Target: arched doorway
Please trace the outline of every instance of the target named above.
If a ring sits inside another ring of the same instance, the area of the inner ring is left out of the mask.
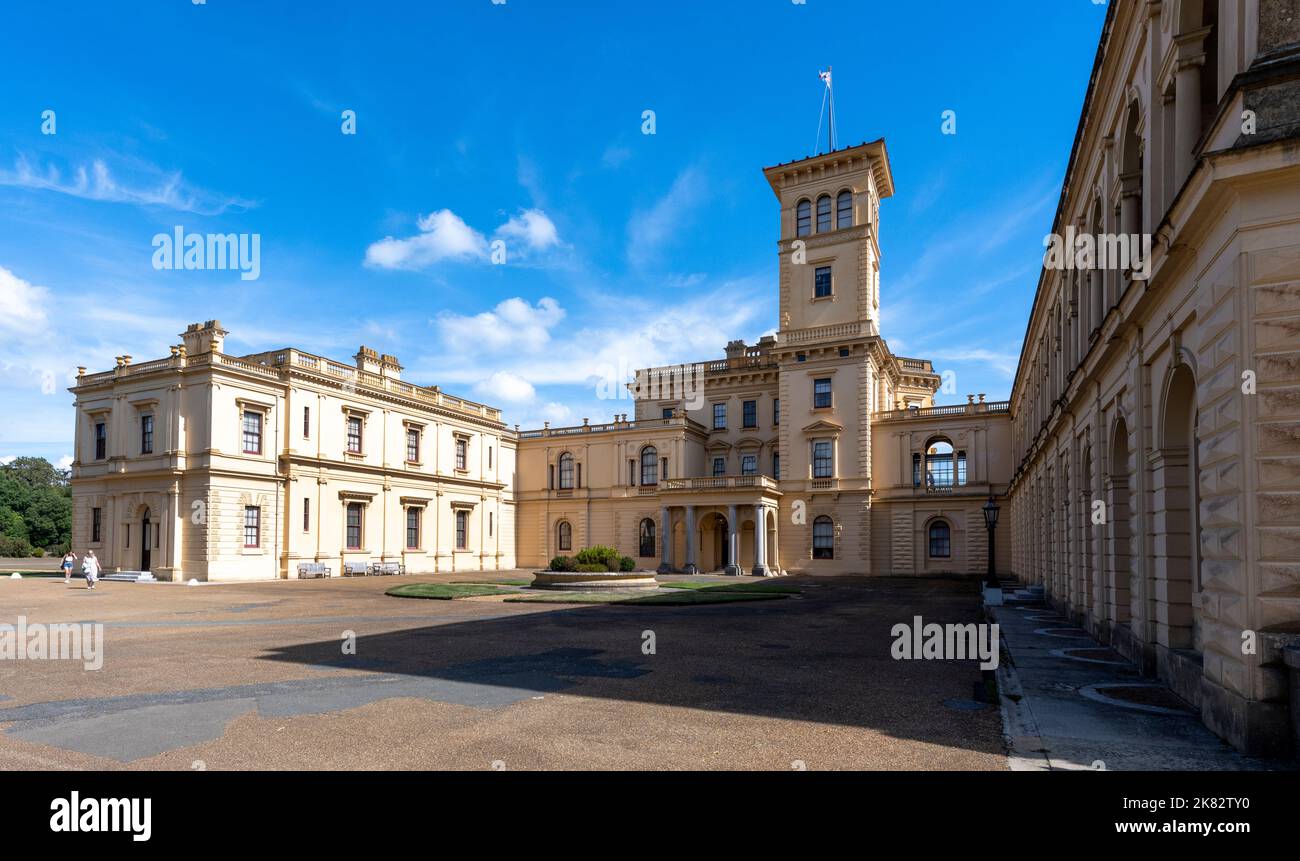
[[[730,564],[729,553],[729,525],[725,516],[720,513],[712,513],[703,518],[700,525],[700,544],[701,552],[700,567],[702,571],[716,571],[724,569]]]
[[[1131,620],[1130,563],[1129,441],[1126,422],[1122,417],[1116,420],[1112,429],[1106,488],[1107,505],[1106,528],[1107,601],[1111,617],[1117,625]]]
[[[1180,364],[1169,374],[1161,411],[1160,444],[1153,469],[1156,597],[1157,638],[1171,649],[1201,649],[1200,604],[1198,494],[1196,477],[1197,417],[1196,387],[1193,373],[1187,364]]]
[[[151,551],[153,543],[152,531],[154,527],[152,523],[150,509],[147,507],[142,510],[140,553],[140,571],[151,571]]]

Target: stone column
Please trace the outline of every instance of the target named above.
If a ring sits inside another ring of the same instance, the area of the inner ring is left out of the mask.
[[[683,569],[684,573],[693,575],[698,573],[698,569],[695,563],[696,521],[695,505],[686,505],[686,561]]]
[[[1175,99],[1175,139],[1174,143],[1175,157],[1176,185],[1181,185],[1191,173],[1193,162],[1193,154],[1201,133],[1201,69],[1206,59],[1204,53],[1194,57],[1179,60],[1177,65]],[[1198,49],[1202,37],[1195,37]]]
[[[755,560],[751,574],[758,576],[767,576],[766,557],[765,549],[766,529],[765,522],[766,506],[759,502],[755,507]]]
[[[658,569],[658,573],[668,573],[672,571],[671,558],[671,546],[672,536],[670,515],[668,505],[661,506],[660,533],[662,552],[661,563]]]
[[[729,561],[725,569],[727,575],[736,576],[744,573],[738,561],[739,541],[739,532],[737,516],[737,507],[734,503],[729,506],[728,532],[728,545]]]

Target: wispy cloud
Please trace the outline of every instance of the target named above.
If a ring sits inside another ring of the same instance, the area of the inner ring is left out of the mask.
[[[700,168],[693,166],[685,169],[678,174],[668,192],[647,209],[634,213],[628,225],[627,260],[632,266],[639,267],[654,262],[674,234],[680,232],[694,210],[706,200],[708,192],[707,178]]]
[[[163,208],[204,215],[219,215],[229,210],[243,211],[256,206],[255,202],[199,188],[186,182],[180,171],[165,172],[151,165],[139,166],[125,178],[117,177],[102,158],[76,166],[66,173],[53,164],[39,165],[20,154],[11,169],[0,169],[0,186],[47,191],[90,200]]]

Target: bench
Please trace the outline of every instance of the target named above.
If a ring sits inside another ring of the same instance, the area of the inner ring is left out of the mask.
[[[369,573],[375,575],[405,575],[405,565],[395,562],[381,562],[370,565]]]
[[[343,565],[343,576],[365,576],[368,572],[368,563],[364,562],[345,562]]]
[[[299,579],[303,579],[326,578],[331,576],[331,568],[321,563],[299,563],[298,568],[298,573]]]

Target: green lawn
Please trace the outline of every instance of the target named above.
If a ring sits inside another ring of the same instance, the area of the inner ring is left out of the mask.
[[[661,582],[661,588],[693,590],[714,593],[773,593],[786,595],[793,594],[800,594],[801,590],[796,586],[783,583],[767,581],[752,581],[731,583],[711,581],[682,581]]]
[[[523,587],[532,585],[532,578],[527,579],[495,579],[491,580],[474,582],[470,581],[452,581],[452,585],[471,585],[492,584],[497,585]]]
[[[387,590],[385,594],[393,597],[435,599],[446,600],[476,596],[512,594],[512,590],[484,584],[458,584],[418,583],[395,586]]]
[[[771,591],[733,591],[689,590],[670,592],[653,592],[642,595],[624,592],[555,592],[532,594],[519,594],[506,599],[507,603],[561,603],[678,606],[725,603],[786,598],[788,594]]]

